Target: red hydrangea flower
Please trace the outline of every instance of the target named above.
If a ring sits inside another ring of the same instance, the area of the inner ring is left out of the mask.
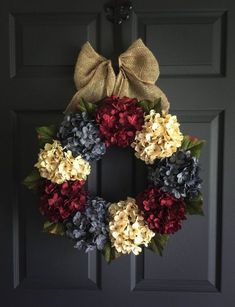
[[[136,131],[141,129],[144,121],[143,113],[143,109],[138,105],[137,99],[132,99],[127,97],[119,98],[117,96],[105,97],[102,104],[98,109],[96,115],[96,120],[100,130],[101,136],[105,143],[107,147],[111,145],[116,145],[122,147],[127,147],[134,139]]]
[[[172,234],[176,232],[181,229],[181,224],[182,220],[186,219],[185,215],[186,213],[185,204],[182,198],[176,199],[172,194],[161,191],[158,187],[149,187],[137,197],[137,202],[150,229],[155,232],[162,234]]]
[[[79,211],[83,211],[85,207],[87,193],[84,187],[85,181],[69,181],[62,183],[64,184],[59,184],[53,183],[49,181],[45,181],[43,188],[42,194],[40,198],[39,207],[41,214],[46,216],[51,222],[55,222],[62,221],[67,218],[73,213]]]

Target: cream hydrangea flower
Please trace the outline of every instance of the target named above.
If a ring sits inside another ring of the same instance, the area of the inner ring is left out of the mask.
[[[154,110],[150,110],[150,114],[146,115],[145,116],[144,124],[141,130],[136,133],[135,139],[131,146],[135,149],[136,153],[135,152],[136,157],[142,160],[147,164],[153,164],[155,160],[160,158],[167,157],[171,156],[174,152],[176,152],[178,147],[180,147],[183,139],[183,136],[179,128],[180,125],[177,120],[177,117],[169,114],[163,111],[162,116]]]
[[[87,175],[89,175],[90,171],[90,164],[86,161],[80,156],[74,158],[71,151],[64,152],[60,142],[55,140],[54,140],[52,144],[46,143],[43,149],[40,150],[38,157],[38,162],[34,165],[39,170],[41,177],[45,178],[55,183],[60,184],[68,180],[86,180]]]
[[[108,210],[109,214],[109,231],[110,239],[112,244],[119,253],[128,254],[132,252],[137,256],[142,250],[141,245],[147,246],[155,234],[148,227],[144,219],[140,213],[137,205],[134,199],[129,197],[124,201],[120,201],[117,203],[113,203],[109,206]]]

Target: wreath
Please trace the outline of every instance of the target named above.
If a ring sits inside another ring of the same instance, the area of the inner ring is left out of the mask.
[[[75,70],[75,80],[78,90],[67,108],[64,118],[59,126],[51,125],[36,128],[40,149],[37,162],[32,173],[24,179],[24,185],[39,192],[39,211],[46,219],[43,228],[47,233],[65,236],[73,241],[75,248],[87,252],[95,249],[102,252],[108,262],[124,254],[133,253],[137,256],[146,247],[161,255],[170,236],[180,230],[187,216],[193,214],[203,215],[199,157],[204,141],[197,138],[182,134],[177,117],[169,113],[169,103],[162,91],[156,86],[154,77],[152,83],[146,82],[147,74],[141,79],[139,75],[143,76],[143,71],[158,77],[158,65],[154,55],[139,39],[118,59],[123,68],[117,78],[106,68],[111,66],[110,61],[98,55],[88,42],[83,46],[79,55]],[[100,160],[111,146],[131,147],[135,156],[145,164],[148,170],[148,184],[145,190],[134,197],[130,197],[113,203],[86,190],[86,180],[91,171],[91,162]],[[131,52],[132,79],[125,58]],[[114,82],[110,96],[110,83]],[[96,72],[91,74],[91,67]],[[106,66],[105,71],[99,68]],[[147,98],[142,100],[143,94]]]

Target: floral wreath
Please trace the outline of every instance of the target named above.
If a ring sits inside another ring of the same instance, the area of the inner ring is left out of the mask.
[[[154,56],[141,40],[137,40],[119,58],[120,72],[116,78],[110,61],[101,56],[87,42],[81,49],[75,69],[75,80],[78,90],[68,106],[62,123],[58,126],[45,126],[36,128],[40,145],[38,160],[32,173],[23,182],[30,189],[37,189],[39,193],[39,211],[46,219],[43,228],[45,232],[65,236],[73,240],[75,248],[87,252],[95,249],[100,250],[108,262],[124,254],[133,253],[138,256],[144,246],[161,255],[170,235],[181,229],[183,220],[186,220],[187,215],[196,214],[203,215],[200,170],[198,158],[204,141],[181,133],[180,126],[175,115],[168,114],[169,103],[165,95],[155,84],[159,74],[158,63]],[[137,159],[143,160],[148,169],[148,184],[145,190],[136,196],[112,203],[99,196],[94,196],[86,190],[85,183],[91,171],[91,162],[101,159],[111,146],[126,147],[130,146]]]

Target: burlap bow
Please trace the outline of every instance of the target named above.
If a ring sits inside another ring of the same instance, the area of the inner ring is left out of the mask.
[[[169,110],[169,103],[164,93],[155,84],[156,81],[159,75],[159,65],[154,55],[145,45],[140,38],[138,39],[123,53],[119,57],[119,72],[117,76],[115,75],[111,61],[98,54],[88,42],[83,45],[79,54],[75,68],[74,79],[77,90],[78,90],[67,107],[66,112],[75,112],[81,98],[89,102],[96,102],[107,96],[114,95],[121,97],[125,96],[142,100],[146,99],[152,101],[160,97],[161,97],[162,108],[165,110]]]

